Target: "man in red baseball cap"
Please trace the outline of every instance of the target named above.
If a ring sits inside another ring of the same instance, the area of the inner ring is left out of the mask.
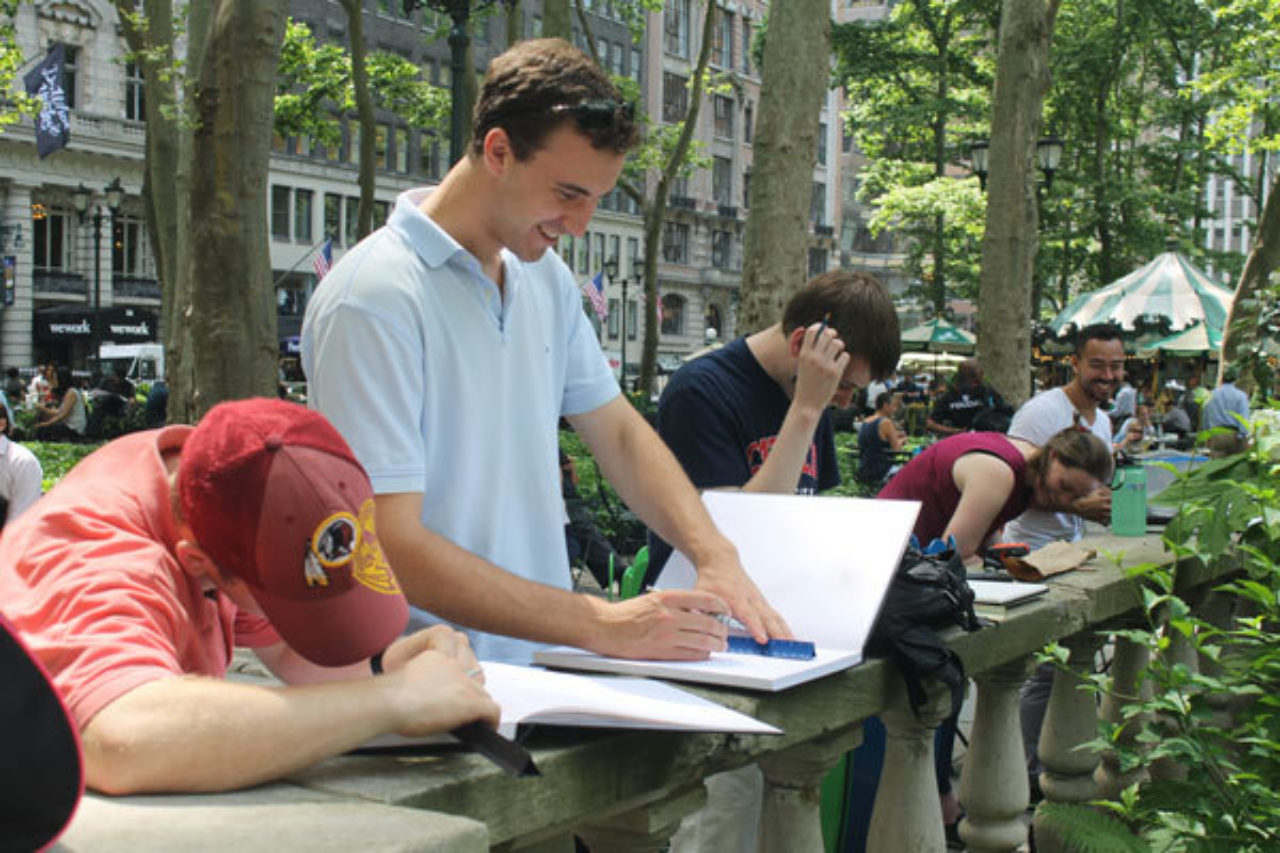
[[[48,671],[82,735],[87,785],[105,793],[231,789],[264,782],[389,732],[417,735],[446,731],[479,718],[496,723],[499,709],[482,688],[480,670],[463,634],[442,627],[400,638],[407,620],[407,605],[377,540],[370,482],[341,437],[321,415],[282,401],[257,399],[220,404],[195,427],[177,426],[125,436],[88,456],[0,538],[0,606]],[[250,647],[288,686],[276,689],[223,680],[234,644]]]

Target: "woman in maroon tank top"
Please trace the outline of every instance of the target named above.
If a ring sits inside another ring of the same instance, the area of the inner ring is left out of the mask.
[[[1111,449],[1089,432],[1073,427],[1057,433],[1042,448],[998,433],[972,432],[944,438],[913,459],[878,493],[880,498],[915,500],[922,502],[914,531],[923,546],[935,538],[955,536],[961,555],[968,560],[1008,521],[1030,507],[1051,511],[1065,511],[1077,499],[1110,482],[1112,467]]]

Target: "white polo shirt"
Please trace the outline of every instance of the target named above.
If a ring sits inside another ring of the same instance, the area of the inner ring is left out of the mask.
[[[505,292],[483,274],[479,261],[422,213],[418,206],[430,190],[413,190],[400,195],[388,223],[347,253],[323,280],[308,306],[301,342],[310,405],[332,420],[369,474],[376,493],[423,493],[423,525],[524,579],[568,589],[570,580],[563,528],[557,425],[560,416],[588,412],[612,400],[620,392],[582,308],[581,296],[571,273],[553,251],[528,265],[504,250]],[[479,658],[527,663],[538,644],[468,630]],[[442,621],[416,609],[415,624]]]

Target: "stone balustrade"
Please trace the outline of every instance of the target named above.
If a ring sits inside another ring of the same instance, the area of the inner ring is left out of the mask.
[[[319,800],[366,808],[369,821],[435,813],[458,841],[447,844],[445,831],[432,842],[436,850],[474,850],[476,827],[482,828],[491,849],[571,851],[575,833],[596,852],[662,850],[682,818],[705,802],[702,780],[711,773],[759,762],[766,777],[760,843],[763,850],[793,853],[823,850],[818,818],[818,784],[842,753],[858,742],[863,718],[880,713],[887,727],[886,763],[869,834],[870,850],[889,852],[942,850],[944,836],[933,773],[931,732],[945,712],[941,695],[918,717],[908,709],[900,681],[891,667],[875,659],[845,672],[776,694],[702,688],[693,691],[785,729],[779,737],[576,729],[535,729],[526,740],[543,775],[536,778],[508,778],[479,756],[449,751],[410,756],[352,755],[328,760],[267,788],[228,796],[267,807],[281,798],[304,796],[311,810]],[[1061,640],[1071,651],[1071,666],[1088,670],[1104,630],[1140,614],[1140,597],[1109,555],[1120,554],[1123,565],[1168,561],[1156,534],[1140,538],[1093,537],[1085,542],[1100,553],[1086,568],[1055,578],[1049,596],[1012,610],[1007,620],[976,633],[948,636],[977,685],[976,712],[959,792],[969,814],[959,830],[971,850],[1012,851],[1024,842],[1028,789],[1019,731],[1017,691],[1035,653],[1051,640]],[[1075,747],[1096,736],[1097,703],[1067,672],[1057,673],[1041,739],[1042,787],[1047,800],[1082,801],[1131,782],[1094,754]],[[112,837],[102,820],[91,826],[77,820],[64,849],[107,849],[105,845],[81,842]],[[155,847],[190,847],[182,820],[151,821]],[[1121,643],[1113,664],[1124,678],[1135,677],[1143,661],[1135,648]],[[1180,570],[1179,583],[1188,590],[1205,587],[1213,578],[1199,565]],[[238,851],[290,849],[277,832],[268,845],[236,844]],[[1061,849],[1047,831],[1037,828],[1039,850]],[[301,834],[296,846],[314,847],[311,837]],[[190,798],[168,798],[175,812]],[[130,797],[107,804],[127,810]],[[373,835],[360,849],[379,849]],[[149,846],[133,837],[133,850]]]

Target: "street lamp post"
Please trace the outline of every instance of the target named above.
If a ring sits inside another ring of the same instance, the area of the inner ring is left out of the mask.
[[[620,384],[625,394],[626,386],[627,345],[627,305],[628,279],[624,276],[620,281],[622,292],[622,300],[620,308],[620,373],[619,378]],[[608,259],[603,262],[604,270],[611,282],[617,277],[619,266],[617,256]]]
[[[94,294],[91,333],[90,358],[98,358],[101,340],[101,227],[104,216],[102,206],[96,204],[93,215],[94,259]],[[124,190],[117,176],[104,188],[103,193],[111,219],[113,231],[118,212],[124,196]],[[91,191],[81,183],[73,193],[73,205],[77,213],[79,221],[83,224],[91,199]]]

